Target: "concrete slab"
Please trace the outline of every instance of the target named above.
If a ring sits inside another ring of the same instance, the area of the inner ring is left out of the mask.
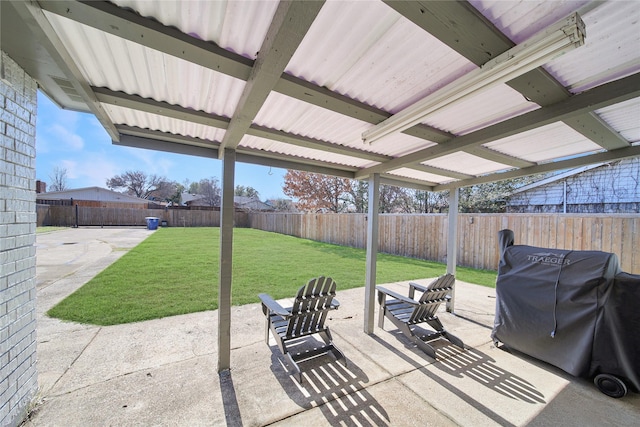
[[[217,374],[217,313],[213,311],[166,318],[132,324],[103,327],[62,322],[47,317],[44,312],[151,233],[145,229],[77,229],[38,236],[38,363],[41,401],[25,426],[149,425],[164,426],[355,425],[461,425],[465,426],[490,425],[634,425],[640,417],[640,395],[632,393],[619,400],[602,395],[589,381],[568,376],[556,368],[530,358],[494,348],[490,339],[495,301],[494,290],[461,282],[457,282],[456,315],[441,312],[441,319],[447,329],[462,338],[469,350],[462,352],[445,341],[438,343],[437,361],[420,352],[388,323],[371,335],[363,334],[363,288],[337,292],[341,305],[329,321],[335,341],[348,358],[346,367],[329,355],[303,363],[303,384],[296,382],[278,349],[265,343],[264,319],[259,303],[232,308],[231,371]],[[407,281],[385,285],[406,293]]]

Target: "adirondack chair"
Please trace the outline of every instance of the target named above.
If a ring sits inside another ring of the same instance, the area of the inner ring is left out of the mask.
[[[336,282],[330,277],[318,277],[311,280],[299,289],[292,308],[284,308],[268,294],[259,294],[266,319],[266,342],[269,347],[269,332],[273,335],[281,352],[286,356],[299,382],[302,383],[302,373],[298,363],[326,354],[331,352],[338,360],[342,359],[346,367],[346,360],[343,353],[333,344],[332,337],[328,326],[324,326],[329,311],[338,309],[339,303],[335,298]],[[319,341],[310,337],[317,333],[322,339],[325,344],[318,347]],[[307,345],[302,341],[307,341]],[[309,346],[310,341],[313,345]]]
[[[377,285],[379,307],[379,327],[383,328],[385,316],[389,319],[400,331],[430,357],[436,359],[436,352],[429,342],[441,337],[445,338],[458,347],[464,349],[464,344],[460,339],[446,331],[436,314],[440,304],[448,299],[448,295],[455,281],[455,277],[450,274],[446,274],[434,280],[427,287],[414,283],[410,283],[408,297]],[[429,331],[420,336],[416,335],[416,324],[427,323],[434,331]],[[419,300],[414,299],[415,291],[423,292]]]

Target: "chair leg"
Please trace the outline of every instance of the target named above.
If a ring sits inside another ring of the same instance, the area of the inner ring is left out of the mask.
[[[333,353],[336,360],[343,359],[344,366],[346,367],[346,359],[344,355],[333,343],[332,336],[328,328],[323,331],[318,332],[318,335],[320,335],[325,343],[328,349]]]
[[[442,334],[445,338],[455,345],[464,350],[465,348],[464,344],[461,339],[460,339],[454,335],[443,330]]]
[[[427,323],[437,332],[442,336],[448,340],[453,344],[459,347],[464,350],[464,343],[459,338],[452,334],[446,331],[439,318],[435,317],[435,318],[428,320]]]
[[[293,376],[294,375],[300,384],[302,384],[302,379],[301,370],[298,365],[294,360],[290,353],[287,352],[286,355],[290,366],[294,372]]]
[[[429,344],[423,341],[419,338],[414,336],[414,343],[425,353],[429,356],[434,359],[437,359],[435,349]]]
[[[265,338],[266,345],[269,346],[269,342],[270,326],[270,316],[268,313],[266,319]]]
[[[436,359],[436,354],[435,350],[432,346],[425,342],[417,336],[414,333],[409,326],[405,323],[398,323],[397,325],[403,334],[408,338],[421,350],[429,356]]]
[[[334,355],[337,361],[343,360],[342,361],[343,364],[346,368],[347,364],[347,360],[342,351],[338,349],[335,345],[332,345],[332,349],[331,350]]]

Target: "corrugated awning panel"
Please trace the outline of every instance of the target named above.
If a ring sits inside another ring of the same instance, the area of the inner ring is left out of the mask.
[[[640,97],[615,105],[595,111],[605,122],[615,129],[628,141],[632,143],[636,142],[640,142]]]
[[[524,1],[472,0],[470,2],[515,43],[520,43],[543,29],[576,10],[581,11],[581,16],[586,26],[586,34],[585,45],[550,62],[544,66],[551,74],[574,93],[578,93],[598,85],[624,76],[640,70],[639,56],[640,36],[640,9],[635,1],[590,2],[585,0],[577,1],[548,1],[544,2]],[[616,45],[612,46],[612,40],[616,40]]]
[[[173,104],[222,116],[232,117],[246,82],[186,61],[100,31],[60,16],[46,13],[57,33],[65,43],[90,85],[98,87],[106,87],[114,91],[119,91]]]
[[[436,39],[396,13],[382,2],[345,2],[337,1],[326,3],[287,67],[286,72],[372,106],[394,113],[477,67]]]
[[[407,178],[415,180],[430,182],[440,184],[444,184],[455,180],[451,178],[446,176],[430,173],[408,168],[400,168],[386,173],[391,176],[395,176]]]
[[[219,143],[224,136],[225,130],[192,122],[177,119],[122,107],[112,105],[102,104],[104,109],[115,124],[119,124],[157,131],[166,132],[171,134],[192,137]]]
[[[462,135],[480,129],[507,119],[540,108],[537,104],[529,101],[522,95],[506,85],[499,85],[493,88],[483,91],[474,96],[463,99],[460,103],[437,112],[428,117],[425,123],[436,128],[458,135]]]
[[[130,8],[145,17],[152,17],[167,26],[173,26],[185,33],[203,40],[211,41],[226,49],[252,59],[256,58],[278,5],[278,1],[231,1],[227,0],[205,1],[179,1],[113,0],[118,6]]]
[[[254,121],[258,125],[324,141],[330,142],[386,156],[399,156],[418,149],[431,146],[435,143],[404,134],[396,134],[389,137],[384,144],[369,145],[362,142],[361,133],[371,125],[362,121],[348,117],[314,105],[300,101],[272,91]]]
[[[529,1],[525,0],[515,1],[493,0],[469,0],[470,3],[488,19],[503,33],[517,45],[590,2],[590,0],[563,0],[541,1]]]
[[[484,159],[465,152],[457,152],[421,163],[422,164],[471,175],[483,175],[488,173],[512,169],[512,167],[507,165]]]
[[[300,147],[268,139],[247,135],[242,138],[239,148],[248,148],[258,150],[294,157],[310,160],[314,160],[321,161],[333,164],[359,168],[369,166],[373,163],[370,160],[360,159],[353,157],[335,153],[303,147]]]
[[[640,71],[640,8],[637,2],[631,1],[610,1],[601,4],[583,16],[587,31],[587,35],[584,46],[561,57],[547,64],[546,69],[574,93],[578,93],[609,81]]]
[[[555,123],[540,128],[487,144],[486,147],[516,157],[533,162],[542,162],[569,157],[602,150],[600,146],[589,140],[583,135],[562,123]]]

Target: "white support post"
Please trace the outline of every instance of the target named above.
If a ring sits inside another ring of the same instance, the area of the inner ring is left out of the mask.
[[[369,176],[368,187],[368,216],[367,233],[366,256],[365,302],[364,317],[364,331],[368,334],[372,334],[374,330],[376,272],[379,232],[378,225],[379,195],[380,175],[376,173]]]
[[[231,298],[233,233],[234,219],[234,186],[236,152],[232,149],[224,149],[224,156],[222,164],[222,187],[220,233],[220,255],[218,301],[218,373],[230,369],[230,358]]]
[[[454,275],[456,274],[458,238],[458,214],[459,188],[456,188],[450,191],[449,204],[448,227],[447,252],[447,273]],[[446,308],[447,312],[454,312],[455,300],[455,282],[450,293],[451,298],[447,301]]]

